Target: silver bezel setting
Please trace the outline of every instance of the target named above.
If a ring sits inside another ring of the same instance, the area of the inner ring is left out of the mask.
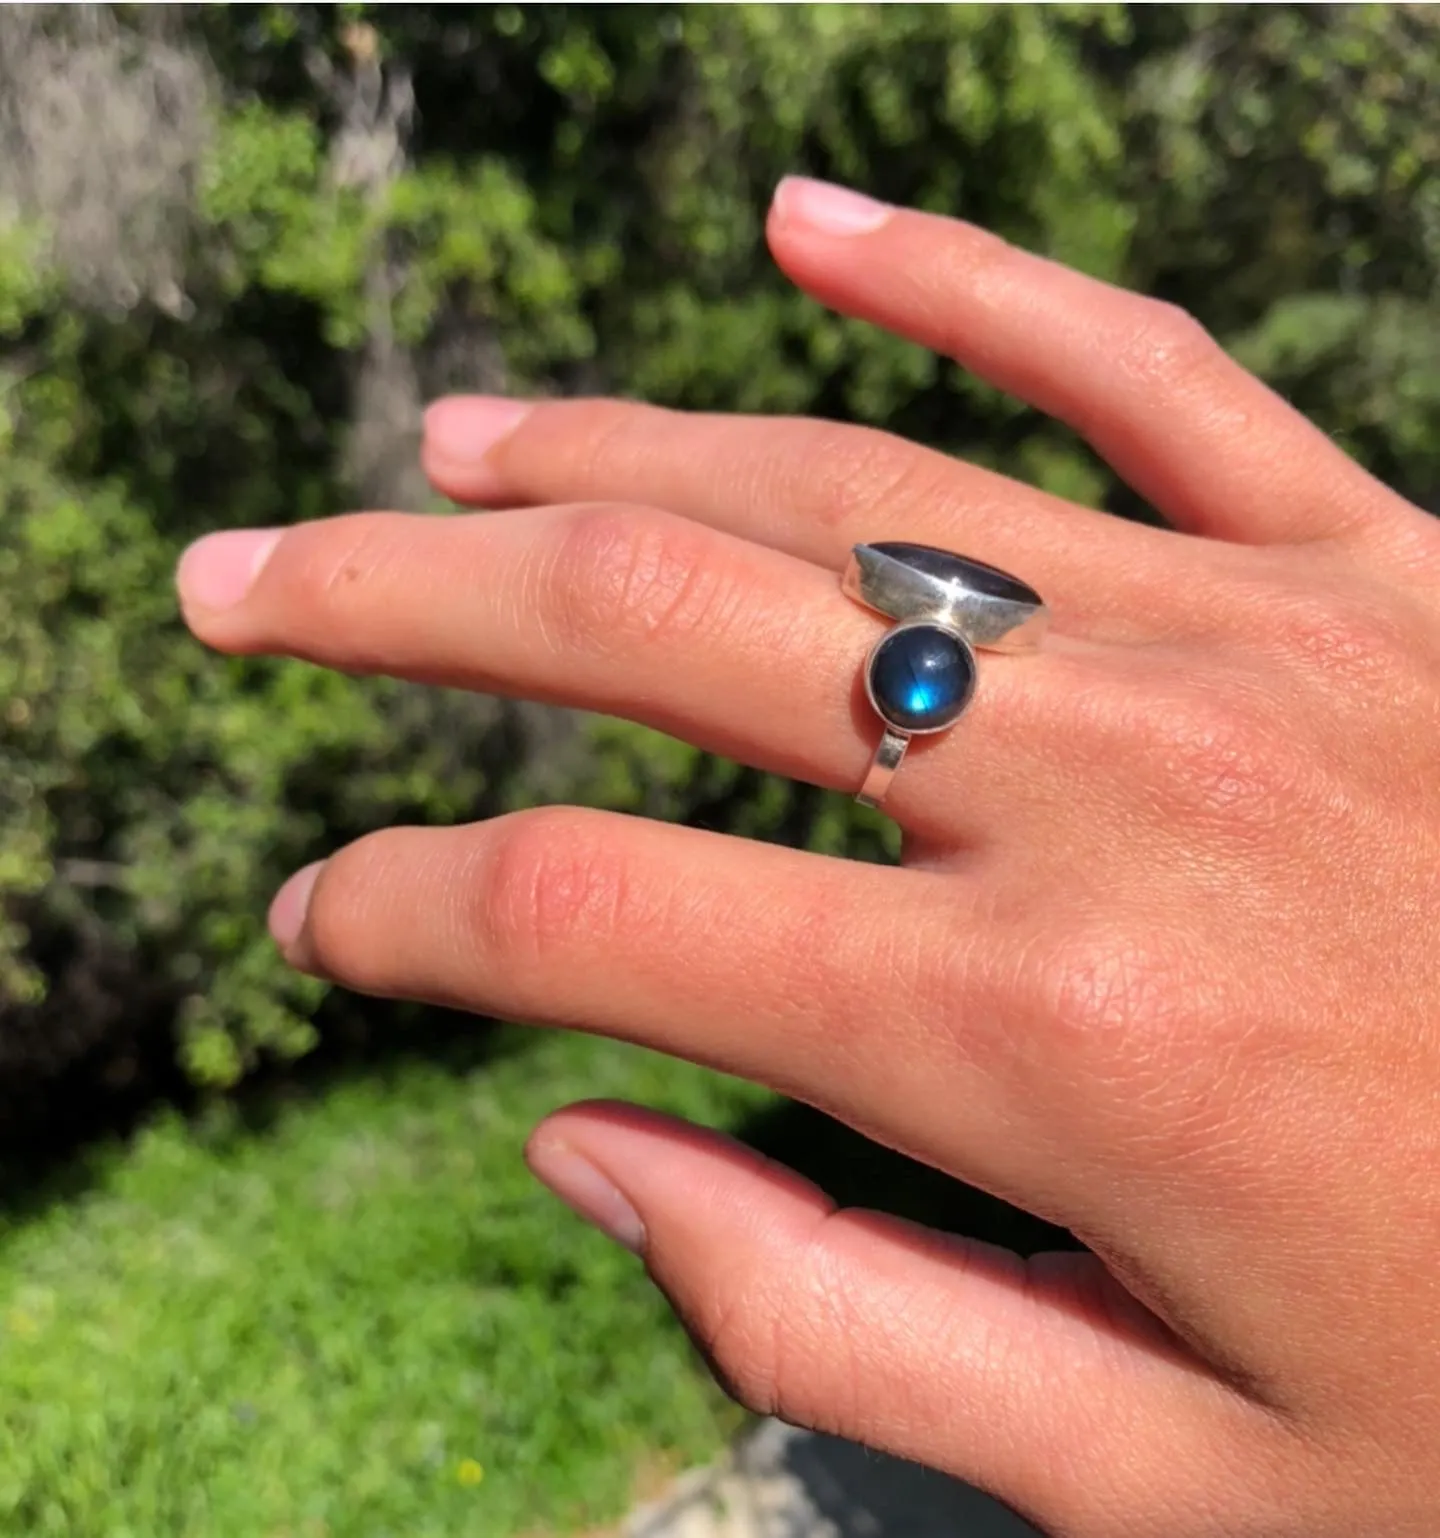
[[[870,808],[881,804],[914,736],[934,735],[952,728],[969,708],[978,686],[977,650],[1016,653],[1034,652],[1048,627],[1048,610],[1037,591],[1004,570],[943,549],[904,540],[854,545],[840,581],[844,594],[896,623],[873,643],[865,659],[863,678],[867,700],[884,728],[856,800]],[[900,727],[890,720],[876,699],[871,675],[881,649],[900,632],[921,627],[940,631],[959,642],[971,659],[971,683],[962,705],[950,719],[934,727]]]
[[[978,679],[978,667],[973,646],[965,635],[956,628],[931,618],[917,618],[892,627],[881,635],[871,647],[866,657],[863,677],[866,694],[872,709],[890,731],[906,738],[932,735],[949,729],[955,725],[973,701]],[[872,681],[873,668],[881,650],[896,637],[904,633],[922,628],[941,632],[955,640],[969,659],[971,673],[969,689],[959,707],[951,718],[935,726],[923,727],[900,726],[891,719],[876,699]]]
[[[892,551],[908,541],[854,545],[842,577],[842,590],[856,601],[899,622],[927,620],[960,634],[973,648],[1012,653],[1030,652],[1038,647],[1048,624],[1048,611],[1039,594],[1019,579],[992,566],[935,547],[912,545],[951,570],[943,575],[921,569]],[[996,578],[1014,591],[1004,595],[986,589]]]

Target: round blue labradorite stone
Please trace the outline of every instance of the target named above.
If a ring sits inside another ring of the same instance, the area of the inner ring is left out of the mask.
[[[890,725],[907,732],[933,731],[952,723],[968,705],[975,683],[975,660],[968,646],[956,636],[935,626],[921,624],[899,628],[883,639],[871,658],[869,673],[870,695],[879,713]]]

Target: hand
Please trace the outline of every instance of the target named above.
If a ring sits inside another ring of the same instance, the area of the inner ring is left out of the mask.
[[[883,622],[840,594],[836,575],[852,542],[912,538],[989,560],[1032,582],[1052,605],[1053,634],[1034,658],[982,657],[976,701],[955,729],[912,750],[886,803],[908,838],[905,869],[877,868],[594,811],[547,808],[458,830],[386,830],[295,877],[274,903],[271,928],[292,963],[356,988],[623,1037],[766,1083],[1075,1232],[1094,1254],[1018,1258],[827,1202],[819,1191],[720,1137],[631,1107],[573,1106],[539,1128],[528,1152],[541,1178],[634,1250],[745,1403],[943,1468],[985,1487],[1055,1534],[1339,1538],[1433,1534],[1440,1523],[1440,952],[1440,528],[1375,482],[1173,309],[1075,274],[965,225],[793,181],[776,196],[768,237],[783,269],[819,299],[937,349],[1079,430],[1174,527],[1133,526],[873,431],[821,422],[682,415],[616,401],[445,400],[431,410],[424,460],[435,485],[459,501],[523,509],[441,520],[378,514],[210,538],[188,552],[179,578],[189,624],[211,645],[566,703],[626,716],[767,769],[853,791],[879,734],[856,680]]]

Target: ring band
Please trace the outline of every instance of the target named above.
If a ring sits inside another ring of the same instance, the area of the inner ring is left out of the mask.
[[[864,664],[865,692],[884,729],[856,800],[878,808],[901,764],[913,736],[938,733],[953,725],[970,703],[977,679],[976,648],[1015,653],[1037,649],[1049,618],[1044,602],[1033,588],[1000,569],[938,548],[902,542],[855,545],[840,583],[845,594],[898,622],[874,644]]]

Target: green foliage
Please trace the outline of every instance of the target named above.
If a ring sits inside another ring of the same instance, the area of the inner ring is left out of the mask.
[[[209,529],[319,518],[356,502],[366,433],[412,431],[420,394],[455,386],[626,393],[688,408],[810,413],[869,421],[1092,504],[1147,515],[1072,435],[912,345],[825,312],[782,280],[763,250],[764,209],[784,173],[827,175],[901,203],[961,215],[1099,276],[1178,302],[1398,489],[1440,511],[1440,12],[1419,6],[280,5],[83,10],[89,87],[113,42],[113,97],[27,123],[0,101],[0,1127],[67,1103],[77,1063],[107,1088],[135,1080],[152,1016],[192,1077],[212,1089],[310,1045],[318,990],[281,968],[262,930],[268,897],[291,869],[369,828],[398,821],[441,822],[571,798],[868,859],[896,857],[894,825],[843,797],[765,776],[626,723],[579,718],[569,731],[520,707],[202,652],[178,623],[170,574],[184,543]],[[16,1214],[0,1234],[0,1529],[37,1535],[507,1533],[608,1521],[641,1457],[709,1452],[727,1421],[635,1265],[561,1213],[521,1172],[517,1147],[538,1114],[577,1094],[620,1093],[706,1120],[735,1121],[757,1098],[741,1086],[604,1043],[547,1036],[520,1055],[502,1051],[463,1076],[411,1067],[245,1126],[247,1097],[190,1127],[168,1120],[96,1163],[94,1188],[73,1202]],[[44,56],[50,104],[64,88],[66,8],[0,7],[0,62]],[[149,178],[125,144],[174,145],[168,100],[196,138]],[[15,179],[46,162],[127,174]]]
[[[26,322],[56,297],[52,284],[53,274],[44,260],[44,232],[32,224],[16,220],[8,223],[0,223],[0,339],[10,339],[23,331]],[[9,423],[0,434],[0,448],[9,448]]]
[[[619,723],[584,723],[588,747],[533,745],[514,712],[289,667],[206,657],[177,624],[168,574],[185,541],[210,528],[319,517],[353,503],[346,456],[364,372],[387,347],[436,384],[497,374],[516,390],[612,390],[688,407],[819,413],[874,422],[1085,500],[1140,511],[1071,435],[909,344],[832,315],[788,287],[763,252],[762,219],[774,183],[789,170],[832,176],[901,202],[966,215],[1032,248],[1184,304],[1364,460],[1413,497],[1435,498],[1440,391],[1434,299],[1440,267],[1440,31],[1422,7],[864,6],[202,6],[179,18],[166,45],[204,50],[215,99],[185,223],[184,295],[100,310],[45,236],[44,208],[0,220],[0,983],[0,1038],[27,1022],[44,1073],[65,1066],[34,997],[87,946],[129,958],[129,978],[163,985],[192,1072],[228,1084],[265,1055],[304,1050],[315,993],[279,968],[261,932],[267,897],[290,868],[366,828],[397,820],[444,821],[544,799],[577,798],[870,857],[894,856],[893,831],[840,798],[781,784]]]
[[[1383,478],[1420,503],[1436,508],[1440,402],[1435,371],[1440,238],[1440,15],[1431,7],[1202,7],[1137,8],[1137,40],[1143,43],[1127,125],[1131,162],[1151,179],[1137,184],[1136,282],[1190,307],[1241,356]]]
[[[97,1159],[94,1188],[82,1199],[0,1232],[0,1530],[41,1538],[106,1538],[215,1533],[254,1538],[286,1532],[356,1538],[383,1532],[504,1535],[590,1526],[620,1514],[643,1465],[708,1456],[738,1417],[694,1366],[688,1344],[638,1263],[571,1216],[525,1172],[518,1149],[536,1119],[565,1100],[596,1092],[640,1097],[703,1121],[734,1120],[763,1097],[739,1083],[612,1043],[554,1035],[518,1051],[508,1037],[470,1074],[405,1065],[388,1080],[343,1085],[315,1103],[296,1102],[258,1131],[222,1114],[194,1132],[168,1120],[150,1129],[128,1154]]]

